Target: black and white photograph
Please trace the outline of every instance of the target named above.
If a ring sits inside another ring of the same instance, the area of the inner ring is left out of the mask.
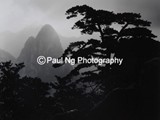
[[[160,0],[67,0],[0,0],[0,120],[160,120]]]

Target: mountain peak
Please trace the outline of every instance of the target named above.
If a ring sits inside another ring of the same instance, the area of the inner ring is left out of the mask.
[[[45,24],[44,27],[43,25],[39,33],[45,32],[49,32],[56,33],[55,29],[50,25],[49,24]]]
[[[43,26],[36,37],[29,37],[23,49],[22,50],[20,55],[17,60],[19,62],[24,62],[25,66],[25,67],[21,72],[21,76],[25,75],[33,77],[38,77],[45,81],[49,81],[56,80],[55,77],[55,75],[62,75],[60,76],[66,75],[67,72],[70,71],[71,67],[70,65],[63,66],[62,68],[57,69],[53,69],[52,64],[53,63],[43,65],[43,66],[38,65],[36,61],[38,56],[44,56],[48,57],[59,58],[63,53],[63,49],[58,35],[54,29],[49,25],[47,24]]]
[[[43,26],[42,27],[38,34],[36,38],[38,40],[42,40],[46,42],[48,40],[59,40],[59,37],[57,33],[53,27],[51,25],[47,24]]]
[[[50,24],[46,24],[41,27],[43,28],[52,28],[53,30],[53,28]]]
[[[61,47],[60,39],[57,33],[51,25],[50,25],[47,24],[43,26],[39,32],[36,38],[35,38],[37,46],[37,48],[41,49],[42,50],[38,52],[42,54],[43,52],[44,54],[44,50],[45,50],[48,49],[46,50],[50,49],[50,53],[54,53],[55,56],[59,55],[58,56],[62,54],[63,52],[62,45]],[[56,51],[58,52],[55,52]]]

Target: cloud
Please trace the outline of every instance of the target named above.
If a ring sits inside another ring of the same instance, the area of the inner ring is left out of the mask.
[[[57,7],[58,1],[59,0],[30,0],[30,5],[35,6],[41,10],[46,11],[52,8],[53,6],[53,9],[56,5]]]
[[[26,27],[33,24],[40,25],[42,25],[46,23],[51,24],[59,33],[67,35],[73,35],[72,32],[71,28],[74,23],[74,21],[70,20],[66,20],[65,11],[70,8],[76,5],[88,4],[90,6],[97,9],[104,9],[117,12],[123,11],[128,12],[128,11],[133,12],[138,12],[142,14],[143,18],[152,22],[153,24],[152,28],[153,27],[159,28],[160,26],[160,6],[160,1],[158,0],[106,0],[4,0],[6,1],[0,0],[1,1],[0,8],[0,18],[1,22],[0,23],[1,31],[9,30],[13,31],[17,31]]]
[[[116,4],[117,8],[115,9],[120,10],[124,12],[125,11],[136,12],[141,13],[142,17],[143,18],[144,18],[152,22],[152,27],[159,28],[160,26],[160,1],[158,0],[131,0],[133,1],[129,0],[119,0],[119,1],[117,0]]]

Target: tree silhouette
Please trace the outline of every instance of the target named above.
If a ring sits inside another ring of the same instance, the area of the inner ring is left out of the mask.
[[[67,19],[78,17],[80,14],[81,18],[74,25],[72,29],[80,29],[82,34],[87,34],[91,35],[97,32],[101,37],[98,39],[90,38],[87,42],[81,41],[74,42],[69,45],[62,56],[65,60],[65,57],[70,57],[76,59],[80,56],[86,58],[96,57],[97,58],[107,58],[116,57],[124,59],[122,65],[120,66],[116,64],[111,65],[107,64],[104,64],[100,66],[97,64],[83,64],[77,63],[74,69],[66,76],[62,78],[58,77],[57,82],[55,82],[53,86],[56,90],[55,95],[60,96],[56,98],[66,100],[68,96],[72,96],[72,101],[70,98],[71,103],[62,102],[65,107],[66,103],[69,106],[74,103],[74,98],[80,93],[76,91],[80,89],[82,97],[86,98],[86,96],[92,96],[88,105],[93,106],[97,101],[94,99],[98,96],[104,98],[106,95],[119,88],[138,88],[140,83],[140,74],[143,66],[145,62],[155,57],[160,56],[158,52],[159,48],[159,42],[154,40],[156,36],[148,29],[151,23],[147,21],[142,19],[140,14],[134,13],[114,13],[109,11],[92,9],[94,8],[85,5],[73,7],[66,11]],[[61,65],[53,65],[57,67]],[[65,98],[63,97],[65,94]]]
[[[13,115],[13,110],[14,112],[15,107],[19,106],[17,102],[18,97],[17,92],[18,87],[16,86],[18,86],[17,82],[20,78],[19,74],[18,73],[21,68],[23,68],[23,64],[16,64],[16,66],[12,67],[12,63],[10,62],[4,62],[6,63],[1,63],[0,66],[1,73],[0,76],[0,92],[1,110],[0,118],[3,120],[3,119],[6,120],[12,119]]]
[[[128,62],[135,60],[137,64],[138,63],[144,59],[149,56],[147,51],[148,47],[150,48],[154,47],[150,45],[150,44],[156,36],[152,34],[152,32],[146,27],[150,26],[150,22],[146,21],[141,18],[140,14],[132,13],[118,13],[116,14],[112,12],[101,10],[96,10],[86,5],[82,5],[84,6],[79,6],[73,7],[66,12],[66,14],[68,19],[81,15],[83,17],[74,24],[73,29],[81,29],[82,34],[91,34],[96,32],[100,34],[100,40],[95,39],[91,39],[86,42],[82,41],[71,43],[62,56],[65,57],[77,58],[79,56],[87,58],[93,57],[104,58],[109,58],[113,55],[120,58],[124,58],[125,63],[122,66],[105,64],[106,65],[99,66],[96,64],[78,64],[72,72],[63,79],[67,79],[71,80],[72,77],[76,75],[81,75],[78,79],[73,82],[82,84],[87,83],[83,86],[86,86],[87,91],[89,86],[91,90],[98,91],[102,88],[112,89],[119,86],[117,85],[112,85],[117,83],[116,82],[115,80],[119,78],[124,76],[119,74],[120,69],[127,71],[125,67],[129,65]],[[94,67],[88,71],[83,71],[83,73],[80,73],[80,70],[84,68],[89,68]],[[119,84],[124,83],[120,80],[118,80]],[[115,29],[117,25],[119,29]],[[113,76],[115,72],[116,76]],[[117,76],[118,78],[112,78]],[[124,80],[126,78],[120,78]],[[133,67],[137,65],[132,65]],[[134,73],[133,71],[129,73]]]
[[[9,62],[4,62],[0,63],[0,119],[3,120],[23,120],[21,119],[28,120],[40,120],[47,119],[51,117],[55,110],[53,98],[49,97],[49,93],[50,87],[48,83],[44,83],[38,78],[24,77],[20,78],[19,71],[25,66],[22,63],[13,65],[10,60]]]

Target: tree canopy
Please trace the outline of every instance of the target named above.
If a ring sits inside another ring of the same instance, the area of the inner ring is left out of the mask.
[[[23,120],[21,119],[28,120],[42,120],[45,118],[50,117],[51,114],[54,114],[54,108],[53,106],[54,102],[53,98],[48,97],[46,97],[50,95],[49,92],[50,88],[48,83],[44,83],[38,78],[33,78],[25,76],[26,77],[22,77],[19,75],[19,71],[24,67],[24,64],[20,63],[21,64],[14,64],[10,61],[6,62],[1,62],[0,65],[0,119],[3,120]],[[48,112],[51,108],[52,112]]]
[[[79,41],[71,43],[65,51],[62,56],[64,58],[66,57],[77,58],[80,56],[86,58],[94,57],[99,58],[106,58],[117,57],[125,59],[121,66],[116,64],[111,65],[107,64],[100,65],[96,64],[83,64],[77,63],[72,71],[66,76],[62,78],[57,76],[57,81],[53,85],[59,95],[65,92],[65,95],[74,98],[77,94],[81,93],[81,95],[86,97],[90,96],[93,103],[97,100],[95,96],[103,96],[109,93],[113,90],[117,88],[126,88],[132,86],[138,86],[139,82],[139,76],[141,68],[146,61],[152,58],[157,56],[157,42],[154,40],[156,37],[148,27],[150,26],[150,22],[142,19],[141,15],[136,13],[130,13],[126,12],[122,13],[115,13],[110,11],[102,10],[97,10],[93,8],[86,5],[79,5],[66,10],[67,19],[75,18],[76,17],[81,18],[73,25],[72,29],[80,29],[82,34],[87,34],[91,35],[95,33],[99,34],[100,38],[98,39],[93,38],[88,40],[87,42],[83,41]],[[71,89],[74,94],[70,94]],[[56,64],[54,67],[58,67]],[[81,90],[81,92],[77,91]]]

